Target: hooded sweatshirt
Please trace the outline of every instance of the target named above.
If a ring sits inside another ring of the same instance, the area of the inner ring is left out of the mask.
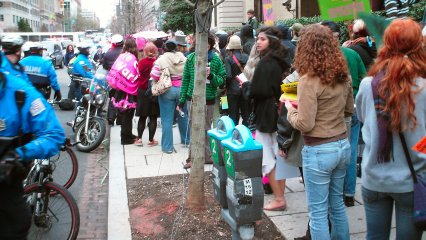
[[[158,58],[155,62],[151,72],[151,76],[154,80],[158,81],[160,78],[162,69],[167,68],[169,70],[172,82],[172,86],[176,87],[180,87],[182,83],[182,76],[186,60],[186,57],[180,52],[166,52]]]
[[[226,56],[225,61],[225,67],[227,76],[226,77],[226,84],[227,94],[234,95],[241,95],[241,90],[239,82],[236,80],[236,76],[240,74],[241,72],[240,68],[239,67],[235,61],[232,56]],[[233,53],[243,69],[248,60],[248,55],[237,50],[233,52]]]
[[[240,32],[240,37],[242,41],[244,54],[245,53],[249,55],[252,48],[255,43],[255,41],[253,33],[253,27],[249,25],[244,25],[246,26],[243,26]]]
[[[284,25],[278,25],[277,27],[281,32],[283,36],[282,40],[281,38],[281,43],[287,50],[289,52],[288,57],[289,58],[285,60],[291,65],[293,63],[295,55],[295,51],[296,47],[291,41],[291,34],[288,27]]]

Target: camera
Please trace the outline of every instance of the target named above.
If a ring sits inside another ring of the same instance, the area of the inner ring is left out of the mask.
[[[285,7],[286,7],[287,10],[290,11],[292,6],[291,5],[291,0],[288,0],[284,2],[281,4]]]

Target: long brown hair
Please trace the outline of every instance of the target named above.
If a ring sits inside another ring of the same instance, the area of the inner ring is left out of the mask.
[[[372,65],[368,75],[373,76],[382,71],[386,72],[378,87],[380,96],[386,101],[384,111],[390,113],[390,128],[395,131],[400,131],[407,128],[406,122],[401,127],[403,105],[407,108],[408,120],[412,120],[413,126],[413,130],[416,126],[416,117],[414,114],[415,105],[413,95],[417,92],[412,88],[416,86],[415,78],[418,77],[426,78],[426,53],[423,47],[423,38],[420,27],[416,22],[410,19],[397,19],[392,22],[385,31],[384,36],[384,42],[382,47],[379,51],[377,59],[374,65]]]
[[[137,59],[138,57],[138,51],[136,42],[134,38],[130,37],[129,37],[125,40],[124,45],[124,46],[121,52],[122,53],[129,52],[133,54]]]
[[[349,77],[348,68],[345,60],[340,50],[338,40],[333,35],[329,28],[319,25],[310,25],[302,28],[300,39],[297,45],[294,65],[300,76],[307,74],[316,77],[320,78],[322,84],[334,86],[335,84],[349,81]]]

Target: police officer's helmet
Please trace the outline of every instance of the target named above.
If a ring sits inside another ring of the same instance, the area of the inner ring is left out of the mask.
[[[1,40],[1,45],[3,50],[6,55],[13,54],[14,54],[20,51],[22,46],[24,43],[24,41],[22,37],[16,34],[6,34],[8,35],[4,35]]]
[[[85,55],[89,55],[90,54],[90,50],[91,46],[90,44],[86,42],[84,42],[80,43],[77,47],[77,49],[80,51],[78,52]]]
[[[113,35],[111,39],[111,43],[117,45],[122,45],[124,44],[124,40],[123,36],[119,34],[114,34],[116,35]]]
[[[40,54],[41,52],[44,48],[42,44],[35,42],[26,42],[22,47],[22,51],[26,54],[33,53]]]

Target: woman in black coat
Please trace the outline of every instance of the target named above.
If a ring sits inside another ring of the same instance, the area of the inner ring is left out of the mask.
[[[284,195],[285,184],[285,180],[276,180],[275,175],[275,171],[276,157],[278,153],[277,134],[278,105],[281,92],[280,86],[284,75],[290,68],[289,64],[284,60],[288,58],[288,53],[285,47],[280,44],[281,32],[275,27],[267,27],[260,30],[255,46],[260,55],[260,60],[255,69],[252,81],[243,84],[243,91],[253,99],[255,117],[256,133],[256,140],[263,144],[263,149],[262,170],[263,174],[268,176],[274,196],[274,200],[267,204],[263,209],[272,211],[283,210],[287,207]]]

